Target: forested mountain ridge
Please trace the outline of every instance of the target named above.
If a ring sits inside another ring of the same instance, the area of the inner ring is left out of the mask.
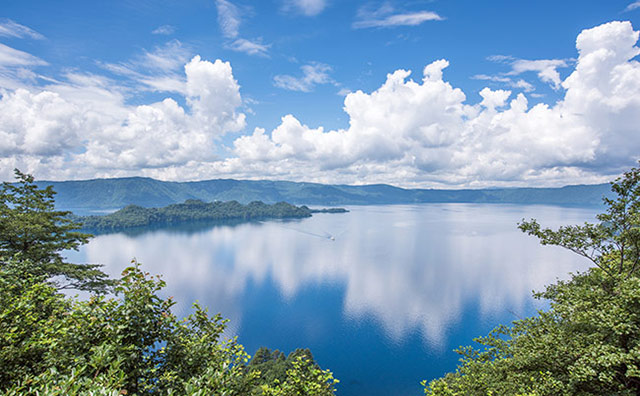
[[[244,204],[254,201],[262,201],[269,204],[285,201],[297,205],[352,205],[430,203],[496,203],[601,206],[603,196],[609,194],[609,184],[577,185],[554,188],[516,188],[451,190],[431,189],[405,189],[384,184],[355,186],[282,181],[220,179],[190,182],[166,182],[149,178],[133,177],[129,178],[99,179],[74,181],[37,181],[40,188],[51,184],[57,193],[56,204],[58,208],[80,213],[98,209],[110,210],[119,209],[131,204],[146,207],[160,207],[193,199],[209,202],[234,200]]]

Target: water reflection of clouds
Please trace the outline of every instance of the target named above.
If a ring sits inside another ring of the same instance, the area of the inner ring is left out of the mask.
[[[140,235],[134,238],[116,234],[96,237],[84,250],[87,261],[105,263],[109,272],[115,275],[136,256],[150,272],[162,274],[168,285],[167,293],[177,296],[178,310],[185,312],[189,301],[197,300],[230,318],[235,329],[242,319],[243,299],[248,287],[264,285],[268,281],[275,283],[284,301],[294,299],[305,286],[330,283],[344,285],[345,291],[342,309],[347,319],[355,321],[375,317],[392,341],[399,342],[412,331],[420,331],[425,341],[434,346],[444,345],[447,331],[461,320],[465,308],[474,307],[485,317],[511,310],[522,312],[531,301],[531,292],[573,271],[585,268],[585,263],[560,249],[539,246],[536,240],[520,233],[514,224],[522,218],[535,217],[545,224],[556,225],[580,222],[591,218],[591,212],[577,209],[486,205],[424,205],[420,206],[357,207],[347,214],[322,214],[294,223],[267,222],[259,224],[243,224],[233,227],[223,226],[188,234],[157,231]],[[327,233],[341,236],[334,241],[316,236]]]

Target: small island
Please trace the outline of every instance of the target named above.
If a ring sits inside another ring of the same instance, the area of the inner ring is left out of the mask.
[[[242,221],[270,219],[287,219],[311,217],[313,213],[344,213],[348,211],[343,208],[317,209],[311,209],[306,206],[297,206],[284,202],[272,204],[266,204],[260,201],[255,201],[244,205],[236,201],[223,202],[219,201],[208,203],[198,200],[191,199],[179,204],[173,204],[160,208],[146,208],[135,205],[129,205],[111,214],[100,216],[96,215],[86,216],[74,216],[73,220],[81,223],[83,229],[102,231],[116,230],[159,225],[168,225],[192,222],[238,220]]]
[[[343,208],[324,208],[322,209],[310,209],[311,213],[345,213],[349,211]]]

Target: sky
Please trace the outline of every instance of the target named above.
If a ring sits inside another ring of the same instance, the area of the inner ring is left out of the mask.
[[[587,1],[473,1],[451,0],[367,1],[343,0],[160,0],[65,1],[23,0],[4,3],[0,12],[0,180],[12,180],[14,167],[41,179],[58,180],[137,176],[179,181],[223,178],[284,180],[347,184],[383,183],[412,188],[469,188],[560,185],[607,182],[634,166],[640,158],[640,65],[639,61],[640,0]]]

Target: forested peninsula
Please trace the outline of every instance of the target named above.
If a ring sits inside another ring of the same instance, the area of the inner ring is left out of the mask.
[[[99,231],[104,231],[151,226],[177,224],[190,222],[239,220],[243,221],[265,219],[289,219],[310,217],[314,213],[342,213],[347,211],[342,208],[318,209],[311,209],[306,206],[297,206],[284,202],[272,204],[266,204],[260,201],[255,201],[244,205],[236,201],[223,202],[219,201],[207,203],[200,200],[191,199],[179,204],[173,204],[160,208],[146,208],[135,205],[129,205],[113,213],[102,216],[93,215],[89,216],[74,216],[73,220],[81,224],[84,229]]]

